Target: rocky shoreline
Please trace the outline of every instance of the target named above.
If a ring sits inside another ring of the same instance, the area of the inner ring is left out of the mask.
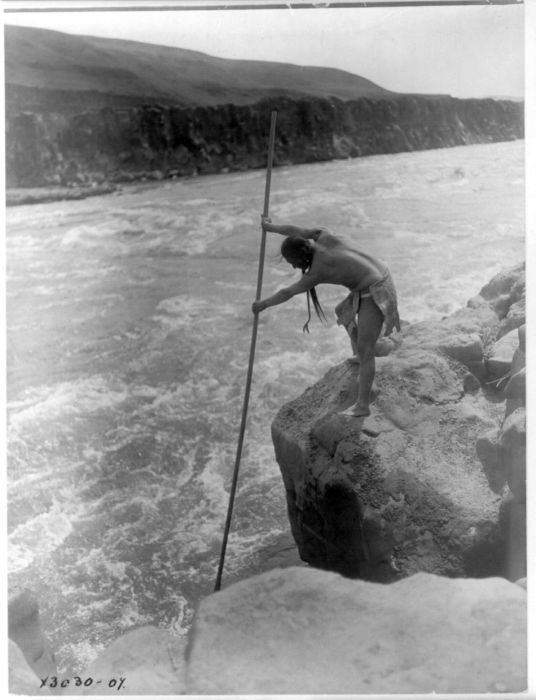
[[[285,485],[291,529],[302,560],[311,566],[296,566],[293,557],[274,557],[268,571],[233,584],[202,601],[187,639],[159,628],[142,626],[119,638],[79,676],[58,675],[55,659],[39,621],[38,603],[29,591],[9,601],[10,692],[30,694],[106,694],[109,690],[96,682],[125,683],[128,694],[363,692],[518,692],[526,689],[526,544],[525,267],[523,263],[494,277],[465,307],[439,321],[406,324],[395,343],[384,339],[378,343],[377,395],[371,420],[361,421],[337,413],[353,402],[356,389],[356,367],[346,362],[333,368],[300,397],[282,407],[272,426],[275,451]]]
[[[101,185],[97,185],[89,187],[64,187],[60,186],[54,187],[24,188],[11,188],[6,190],[5,199],[7,207],[61,201],[80,200],[95,196],[114,193],[119,190],[118,186],[108,183]]]
[[[372,406],[372,416],[363,421],[339,413],[355,401],[358,384],[358,366],[348,362],[332,368],[319,382],[280,410],[272,426],[272,436],[286,491],[289,519],[302,559],[317,567],[368,580],[390,581],[422,571],[449,576],[503,576],[513,581],[526,575],[525,546],[525,448],[526,436],[525,381],[525,277],[523,264],[494,278],[465,307],[440,321],[406,325],[398,338],[380,341],[377,347],[376,398]]]
[[[270,111],[278,110],[274,165],[287,165],[520,139],[524,137],[523,104],[506,100],[429,97],[407,95],[390,98],[362,98],[344,101],[336,98],[266,98],[250,105],[227,104],[184,108],[166,104],[150,104],[134,107],[92,109],[71,114],[47,108],[19,111],[9,102],[6,117],[6,188],[40,187],[89,188],[141,181],[265,168]]]

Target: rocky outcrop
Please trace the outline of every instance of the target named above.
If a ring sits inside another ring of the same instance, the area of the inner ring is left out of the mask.
[[[474,693],[523,691],[526,686],[526,593],[521,587],[500,579],[474,580],[452,580],[428,574],[419,574],[388,586],[346,579],[336,574],[303,568],[274,571],[239,583],[202,601],[194,624],[187,671],[187,691],[194,694],[309,694]]]
[[[35,674],[44,676],[57,673],[57,668],[55,658],[48,640],[42,630],[40,621],[38,600],[31,591],[25,590],[10,599],[8,603],[8,637],[17,647],[18,651],[10,645],[10,665],[12,658],[16,659],[20,656],[19,652],[23,654],[26,664]],[[27,672],[23,669],[22,674],[27,677]]]
[[[17,110],[10,104],[10,89],[8,85],[6,120],[6,183],[8,187],[64,186],[163,178],[265,167],[269,116],[272,109],[279,110],[274,164],[299,163],[517,139],[523,137],[523,104],[514,102],[494,100],[461,100],[446,96],[438,97],[407,96],[388,98],[364,98],[345,101],[335,98],[276,98],[260,100],[257,104],[189,107],[154,103],[129,107],[108,107],[69,113],[47,109]]]
[[[502,393],[506,397],[504,415],[501,425],[479,438],[476,445],[477,452],[491,489],[502,496],[499,521],[502,540],[503,563],[502,569],[510,580],[526,577],[527,540],[526,535],[526,390],[525,367],[526,363],[525,344],[525,325],[515,331],[511,331],[493,346],[489,361],[494,369],[499,368],[501,376],[498,382],[504,387]],[[510,364],[506,363],[510,355]]]
[[[94,695],[111,694],[120,690],[124,694],[132,694],[148,696],[155,695],[172,695],[185,693],[184,674],[185,641],[179,637],[175,637],[166,631],[150,626],[146,626],[129,632],[112,643],[87,669],[83,674],[84,678],[102,679],[103,683],[99,685],[95,682],[89,687],[69,688],[69,695]]]
[[[8,675],[9,691],[13,693],[27,695],[27,696],[49,694],[49,690],[41,687],[41,682],[38,676],[28,663],[22,651],[16,643],[9,639],[8,642]]]
[[[114,694],[151,696],[156,695],[173,695],[185,693],[185,654],[186,638],[174,636],[168,632],[151,626],[144,626],[130,631],[116,640],[80,674],[60,673],[55,669],[32,668],[26,661],[28,640],[19,640],[19,645],[10,640],[9,649],[9,688],[12,693],[31,695],[110,695]]]
[[[525,575],[522,567],[509,567],[505,520],[505,474],[491,482],[477,455],[479,440],[487,434],[501,432],[502,466],[508,461],[510,480],[516,484],[517,499],[506,520],[518,535],[525,522],[519,499],[524,498],[524,421],[515,410],[504,424],[501,416],[506,398],[503,384],[496,382],[494,358],[496,343],[523,284],[524,266],[520,266],[492,280],[465,308],[440,321],[404,326],[400,346],[389,355],[377,358],[377,396],[372,406],[372,416],[365,421],[339,414],[356,400],[359,367],[347,362],[331,369],[320,381],[281,409],[272,425],[273,440],[286,491],[289,521],[303,561],[353,577],[387,581],[422,570],[449,576],[477,576],[506,575],[514,580]],[[516,315],[508,322],[523,323],[525,317]]]
[[[300,567],[274,570],[238,583],[204,599],[196,615],[185,654],[182,642],[151,626],[133,630],[114,642],[80,677],[92,684],[74,687],[67,676],[57,676],[59,694],[152,696],[172,694],[198,695],[293,694],[447,693],[518,692],[526,688],[526,589],[498,578],[482,580],[455,580],[422,573],[387,586],[344,578],[337,574]],[[14,645],[10,660],[10,692],[34,695],[40,684]]]

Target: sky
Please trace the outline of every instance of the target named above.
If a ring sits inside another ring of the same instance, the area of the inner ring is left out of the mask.
[[[296,9],[289,3],[277,9],[169,11],[78,12],[12,13],[4,14],[4,23],[46,28],[73,33],[129,39],[201,51],[218,57],[275,61],[340,68],[367,78],[387,89],[399,92],[440,93],[460,97],[524,97],[524,5],[435,7]]]

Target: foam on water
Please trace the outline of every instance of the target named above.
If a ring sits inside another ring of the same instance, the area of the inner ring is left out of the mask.
[[[125,400],[127,396],[127,390],[123,387],[115,391],[101,375],[68,382],[64,382],[52,387],[44,385],[32,389],[20,400],[8,403],[9,427],[16,432],[24,429],[45,418],[49,421],[103,409],[109,408]]]
[[[170,316],[156,315],[154,319],[163,322],[167,325],[177,328],[185,326],[190,326],[196,323],[200,323],[201,318],[203,323],[211,323],[218,319],[222,314],[235,315],[236,311],[235,307],[230,304],[219,304],[216,309],[211,302],[188,295],[182,295],[176,297],[165,299],[158,304],[157,311],[164,312]]]
[[[286,373],[290,370],[297,372],[301,377],[308,372],[314,364],[313,356],[310,351],[293,352],[291,351],[285,351],[279,354],[264,357],[257,362],[256,367],[256,376],[259,382],[265,389],[271,384],[280,385],[282,370]]]
[[[213,588],[235,459],[248,359],[263,193],[263,173],[244,173],[127,189],[115,197],[8,209],[8,333],[11,345],[9,371],[18,375],[9,399],[10,586],[34,588],[40,600],[43,623],[63,668],[82,669],[116,637],[137,624],[156,624],[182,637],[190,624],[196,603]],[[465,303],[494,272],[523,258],[523,145],[514,143],[280,168],[273,172],[272,219],[350,234],[356,244],[387,261],[397,285],[402,319],[413,321],[445,315]],[[332,309],[345,292],[327,285],[318,291],[331,322],[324,324],[313,318],[309,336],[301,331],[307,312],[303,297],[265,311],[259,318],[256,356],[248,419],[225,570],[226,577],[244,577],[259,563],[258,558],[288,530],[284,489],[273,452],[269,427],[279,408],[351,353],[347,335],[335,324]],[[268,236],[263,297],[298,279],[280,258],[280,236]]]
[[[98,226],[80,225],[68,230],[62,237],[61,246],[70,246],[74,245],[78,246],[91,247],[95,246],[96,244],[101,245],[106,244],[108,240],[115,232],[112,228],[104,226]]]
[[[80,668],[83,669],[87,669],[92,662],[106,649],[106,643],[99,643],[92,640],[83,640],[73,644],[62,644],[55,653],[59,656],[72,655],[79,660]]]
[[[64,542],[67,537],[73,530],[73,525],[69,514],[65,513],[60,503],[54,503],[50,510],[17,527],[8,537],[8,568],[13,573],[23,570],[37,559],[47,557],[50,553]]]

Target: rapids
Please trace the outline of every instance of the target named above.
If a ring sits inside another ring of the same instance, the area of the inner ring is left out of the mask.
[[[186,634],[198,600],[213,590],[237,440],[250,341],[265,173],[256,171],[125,187],[120,193],[83,200],[15,207],[6,211],[7,303],[8,522],[10,591],[31,588],[40,600],[42,622],[64,672],[82,670],[114,637],[143,622]],[[408,153],[273,169],[270,211],[274,221],[319,226],[350,235],[358,245],[386,261],[397,285],[401,318],[409,322],[446,315],[467,302],[493,274],[524,259],[524,142],[515,142]],[[309,336],[301,333],[307,315],[304,297],[261,314],[247,430],[223,584],[259,570],[269,553],[290,548],[284,491],[272,447],[269,425],[280,406],[349,355],[350,345],[330,313],[329,325],[313,319]],[[265,295],[297,278],[279,255],[280,236],[269,234],[263,287]],[[342,290],[328,286],[319,289],[319,298],[327,312],[342,298]]]

